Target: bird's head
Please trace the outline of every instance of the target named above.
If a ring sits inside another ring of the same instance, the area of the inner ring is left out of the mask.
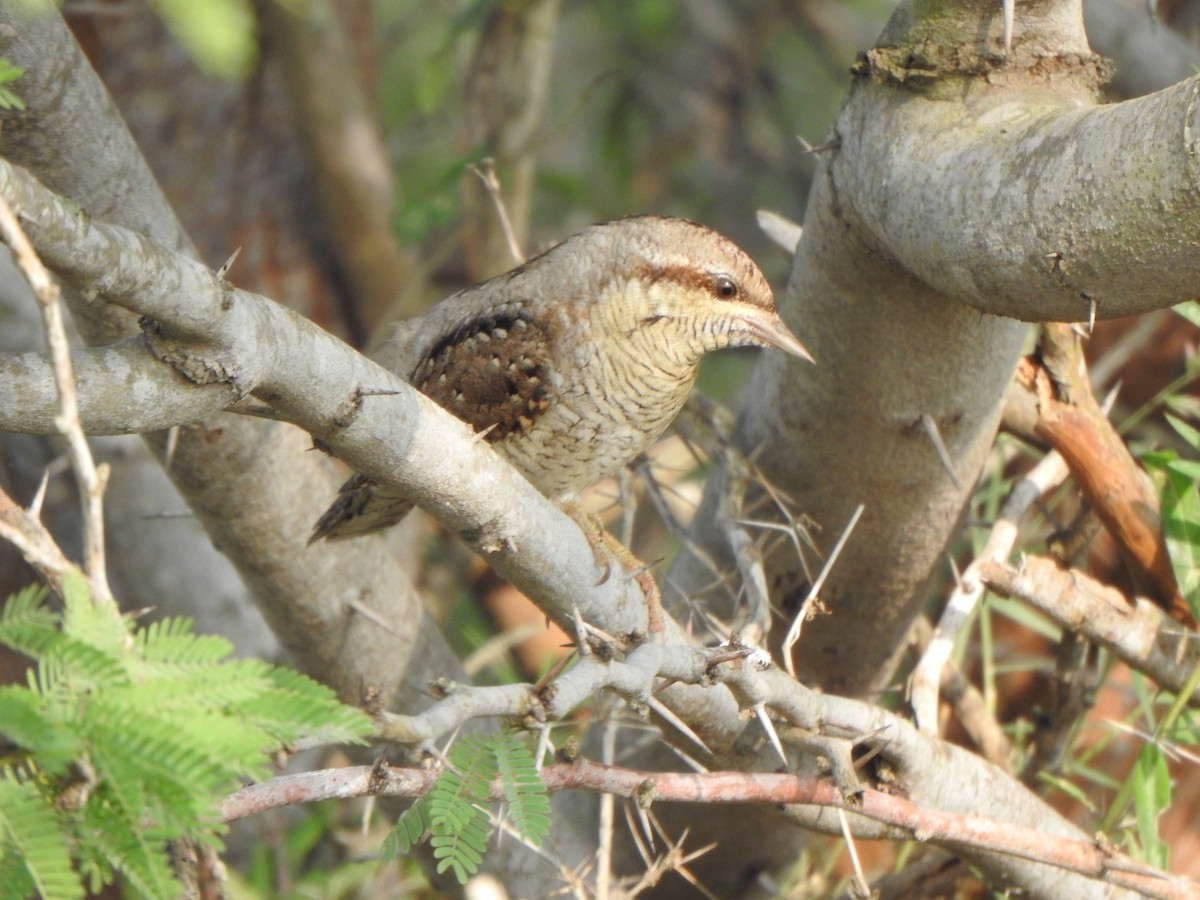
[[[620,312],[620,327],[631,335],[670,330],[673,343],[697,355],[717,349],[744,346],[771,347],[812,362],[812,357],[780,317],[770,285],[752,259],[729,239],[709,228],[683,219],[653,216],[636,216],[596,225],[578,237],[588,237],[609,258],[619,261],[613,270],[616,292],[609,295]]]

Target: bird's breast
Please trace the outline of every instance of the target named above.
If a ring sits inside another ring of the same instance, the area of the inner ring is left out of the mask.
[[[551,376],[550,398],[543,412],[531,426],[495,442],[496,449],[509,458],[542,493],[556,499],[567,497],[625,467],[662,435],[680,409],[695,379],[695,366],[665,368],[612,350],[589,354],[587,366],[559,368]]]

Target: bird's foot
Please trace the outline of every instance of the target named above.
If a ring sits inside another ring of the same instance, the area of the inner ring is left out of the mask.
[[[646,597],[647,611],[647,629],[650,634],[659,635],[663,629],[662,602],[661,593],[647,565],[640,560],[620,541],[608,531],[596,515],[588,512],[576,503],[565,503],[563,509],[580,527],[592,550],[597,566],[602,573],[597,585],[605,583],[612,574],[613,558],[632,575]]]

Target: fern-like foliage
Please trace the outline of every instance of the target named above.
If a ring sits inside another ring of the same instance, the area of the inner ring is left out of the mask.
[[[296,673],[255,660],[228,660],[233,647],[221,637],[193,635],[189,620],[173,619],[138,628],[92,601],[82,576],[66,580],[61,614],[44,606],[44,593],[31,588],[11,598],[0,613],[0,642],[34,659],[26,685],[0,686],[0,729],[5,755],[0,758],[0,900],[29,897],[73,898],[97,891],[119,874],[137,896],[174,898],[179,892],[166,851],[166,842],[180,838],[220,847],[215,803],[245,780],[269,775],[269,752],[304,735],[332,742],[358,742],[372,730],[364,714],[339,703],[329,689]]]
[[[529,750],[527,740],[515,732],[505,732],[496,736],[493,745],[498,772],[512,824],[523,837],[535,844],[539,845],[549,832],[550,822],[550,804],[545,788],[538,774],[533,757]]]
[[[394,856],[406,853],[427,837],[433,850],[438,873],[451,870],[461,884],[478,871],[491,831],[491,820],[487,810],[492,782],[498,778],[508,804],[512,823],[522,838],[539,845],[549,831],[549,802],[524,736],[514,732],[503,732],[485,738],[471,736],[460,738],[449,751],[446,766],[429,793],[414,803],[400,818],[384,844],[383,855]]]

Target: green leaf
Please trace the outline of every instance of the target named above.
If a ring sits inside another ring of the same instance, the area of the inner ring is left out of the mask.
[[[172,900],[179,895],[180,887],[174,876],[166,851],[166,835],[148,828],[141,821],[129,822],[121,812],[102,803],[87,803],[87,824],[96,843],[113,869],[120,872],[126,882],[144,897]]]
[[[62,586],[65,609],[62,630],[81,643],[116,656],[126,649],[130,640],[128,624],[111,605],[96,602],[86,579],[78,569],[71,569],[63,579]]]
[[[431,829],[429,814],[430,799],[427,795],[416,800],[400,817],[385,841],[383,855],[388,858],[393,858],[411,851]]]
[[[1132,777],[1135,786],[1133,795],[1139,840],[1145,861],[1157,867],[1165,869],[1169,861],[1169,847],[1158,836],[1158,819],[1170,804],[1171,796],[1170,778],[1166,761],[1161,749],[1156,744],[1146,743],[1139,754]]]
[[[456,74],[449,54],[430,57],[417,70],[412,85],[414,101],[418,113],[425,116],[431,115],[441,108],[450,90],[454,87]]]
[[[248,74],[256,56],[257,35],[254,15],[248,0],[152,0],[152,5],[170,29],[201,66],[214,74],[229,78],[240,78]]]
[[[332,743],[360,743],[373,731],[370,719],[359,710],[343,705],[329,688],[297,672],[281,668],[270,668],[264,674],[270,685],[255,698],[239,707],[238,714],[272,734],[281,743],[288,743],[305,736]]]
[[[509,817],[520,834],[534,845],[539,845],[549,832],[550,822],[550,807],[545,787],[541,780],[524,736],[514,732],[507,732],[495,736],[492,743],[500,780],[509,808]]]
[[[1177,459],[1169,462],[1167,466],[1170,470],[1187,477],[1195,481],[1200,480],[1200,462],[1187,460]]]
[[[469,877],[478,872],[486,846],[489,829],[487,824],[480,826],[473,822],[452,834],[434,834],[430,841],[435,859],[439,861],[436,868],[441,873],[452,867],[455,875],[460,884],[465,884]],[[485,813],[482,818],[486,824],[487,818]]]
[[[0,686],[0,733],[23,750],[37,758],[39,767],[51,777],[59,776],[72,761],[83,752],[83,744],[75,730],[51,717],[42,698],[27,689],[14,685]]]
[[[83,896],[84,891],[79,878],[72,868],[67,842],[57,815],[33,784],[17,782],[7,771],[0,779],[0,848],[6,861],[0,868],[9,871],[11,878],[15,867],[10,854],[19,862],[25,876],[16,875],[18,882],[29,882],[39,896],[48,900],[66,900]]]
[[[370,731],[370,720],[359,711],[342,706],[330,690],[305,677],[257,660],[228,660],[229,642],[193,635],[187,619],[169,620],[131,632],[130,623],[92,600],[82,576],[66,580],[63,615],[42,607],[43,592],[23,590],[0,611],[0,640],[35,658],[26,685],[0,686],[0,729],[19,750],[13,755],[32,788],[0,774],[0,789],[32,791],[51,817],[0,826],[0,900],[10,884],[20,895],[79,896],[84,884],[98,892],[119,872],[132,893],[150,897],[174,897],[180,892],[164,850],[168,840],[186,839],[217,848],[223,826],[214,819],[214,804],[243,778],[266,775],[269,754],[285,734],[289,739],[314,733],[355,741]],[[48,823],[72,870],[74,894],[62,893],[42,871],[36,850]],[[0,803],[0,818],[12,815],[6,803]]]
[[[1083,808],[1094,811],[1095,805],[1084,790],[1078,785],[1066,778],[1043,771],[1038,771],[1037,776],[1039,781],[1054,788],[1081,805]]]
[[[1172,306],[1173,311],[1198,327],[1200,327],[1200,302],[1194,300]]]
[[[1167,738],[1174,743],[1189,744],[1200,744],[1200,711],[1189,709],[1183,709],[1180,714],[1167,733]]]
[[[1166,419],[1171,426],[1190,444],[1193,449],[1200,450],[1200,431],[1188,423],[1176,416],[1167,414]]]
[[[18,79],[24,74],[24,70],[15,66],[8,60],[0,57],[0,109],[7,109],[24,110],[26,106],[22,98],[8,85]]]
[[[191,633],[193,622],[190,618],[168,618],[148,625],[136,633],[137,643],[142,659],[149,663],[188,664],[217,663],[233,653],[233,645],[223,637],[215,635],[198,635]]]
[[[1197,483],[1200,478],[1200,465],[1193,461],[1177,459],[1172,455],[1160,454],[1146,456],[1147,465],[1157,469],[1165,476],[1162,488],[1162,517],[1165,542],[1181,591],[1194,612],[1200,612],[1200,493],[1197,489]],[[1178,430],[1192,430],[1179,420],[1167,417]]]
[[[58,617],[43,605],[46,595],[45,590],[31,586],[15,594],[0,609],[0,643],[27,655],[35,655],[38,651],[51,644],[59,637]]]
[[[471,875],[477,872],[491,832],[491,821],[484,805],[488,802],[491,780],[496,777],[497,769],[493,746],[487,739],[467,735],[455,742],[447,754],[448,766],[440,775],[427,797],[428,830],[432,833],[430,840],[439,873],[451,869],[461,884]],[[398,842],[410,840],[416,828],[410,823],[397,837]]]
[[[24,857],[14,848],[7,845],[0,838],[0,900],[25,900],[38,894],[37,887],[25,865]]]

